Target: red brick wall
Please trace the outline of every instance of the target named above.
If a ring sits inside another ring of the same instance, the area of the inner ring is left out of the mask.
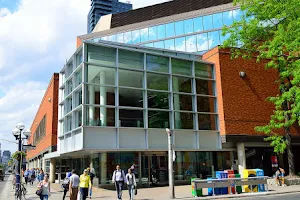
[[[33,144],[33,141],[34,135],[38,126],[45,115],[46,115],[46,135],[36,144],[36,148],[37,149],[28,151],[27,155],[27,159],[30,159],[41,153],[43,151],[52,146],[58,145],[57,144],[57,135],[58,113],[58,94],[59,74],[55,73],[52,77],[43,98],[35,117],[33,121],[31,127],[30,131],[31,129],[32,134],[28,142],[29,144]],[[51,99],[50,101],[48,100]]]

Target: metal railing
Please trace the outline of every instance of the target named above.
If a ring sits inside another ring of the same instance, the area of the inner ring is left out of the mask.
[[[233,194],[232,188],[234,187],[235,194],[237,194],[237,186],[240,186],[249,185],[251,193],[253,193],[253,186],[257,185],[261,185],[261,184],[265,185],[265,189],[268,193],[268,186],[267,181],[268,177],[266,176],[261,176],[259,177],[237,178],[230,178],[216,179],[212,179],[204,180],[196,179],[192,181],[194,184],[195,190],[197,190],[197,188],[212,188],[213,196],[215,196],[215,188],[220,188],[229,187],[230,189],[230,194]]]

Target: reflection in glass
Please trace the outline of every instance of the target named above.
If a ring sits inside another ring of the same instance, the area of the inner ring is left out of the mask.
[[[174,113],[175,125],[175,129],[194,129],[193,116],[194,114],[192,113],[180,112],[176,112]]]
[[[208,15],[203,17],[203,22],[204,30],[208,30],[213,29],[213,20],[212,15]]]
[[[109,37],[109,41],[116,42],[116,35],[110,35]]]
[[[141,42],[147,42],[149,40],[148,35],[148,28],[145,28],[140,30],[141,38]]]
[[[202,114],[198,113],[198,125],[199,130],[217,130],[216,123],[216,115],[212,114],[211,115],[209,114]]]
[[[174,23],[168,23],[170,24],[166,24],[166,37],[171,37],[175,36],[175,28]]]
[[[168,76],[166,75],[161,75],[147,72],[147,89],[162,90],[168,90],[169,85],[168,82]]]
[[[88,65],[87,70],[87,81],[85,81],[89,83],[100,84],[111,85],[115,85],[115,69],[113,68],[108,68],[91,65]]]
[[[119,86],[125,86],[130,87],[143,88],[143,72],[134,71],[119,69]]]
[[[132,44],[131,31],[127,32],[125,32],[124,35],[124,43],[127,44]]]
[[[173,84],[173,92],[177,92],[190,93],[192,92],[191,85],[191,80],[190,78],[180,77],[173,76],[172,80]]]
[[[193,27],[193,19],[186,19],[188,20],[184,20],[184,30],[185,34],[193,33],[194,32]]]
[[[220,37],[220,43],[223,44],[225,40],[229,39],[230,35],[230,33],[226,33],[223,37],[222,32],[220,29],[219,33]]]
[[[77,92],[75,94],[75,108],[82,104],[82,90],[81,90]]]
[[[103,47],[91,45],[88,45],[88,62],[93,63],[100,65],[107,66],[111,66],[115,67],[116,65],[116,49]]]
[[[232,12],[233,20],[236,21],[240,21],[242,18],[243,14],[242,10],[238,9],[237,10],[233,10]]]
[[[149,110],[148,113],[148,127],[151,128],[166,128],[170,127],[169,116],[169,112],[161,111],[155,111]]]
[[[222,13],[215,13],[217,14],[213,14],[213,25],[214,29],[222,28],[223,24],[222,17]]]
[[[175,22],[175,30],[176,36],[183,35],[184,33],[184,25],[183,21],[177,21],[179,22]]]
[[[208,46],[207,33],[202,33],[204,34],[198,34],[197,37],[197,51],[199,52],[208,50]]]
[[[197,94],[214,95],[214,81],[208,80],[206,80],[196,79],[196,92]]]
[[[200,112],[209,112],[214,113],[216,112],[215,108],[216,104],[215,100],[217,100],[213,97],[199,96],[197,96],[197,111]]]
[[[147,92],[148,104],[148,108],[166,109],[169,109],[169,94],[167,93],[153,91],[149,91]]]
[[[124,109],[120,109],[119,112],[119,120],[120,124],[118,124],[122,127],[137,127],[144,128],[144,117],[143,110],[134,110]]]
[[[75,112],[75,128],[82,126],[82,110],[78,110],[76,111]]]
[[[195,35],[191,36],[187,36],[186,39],[186,51],[189,52],[197,52],[197,41],[196,43],[197,39],[197,36]]]
[[[108,87],[93,85],[86,85],[86,91],[87,93],[86,98],[86,102],[87,104],[104,105],[115,105],[115,88],[113,87]]]
[[[137,52],[131,51],[130,51],[119,49],[119,55],[118,53],[119,63],[119,67],[130,68],[139,69],[143,69],[144,55],[145,54]]]
[[[142,46],[150,47],[154,47],[154,44],[152,43],[147,43],[149,44],[145,44]]]
[[[158,35],[158,33],[157,26],[153,26],[155,27],[150,27],[149,30],[149,40],[156,40]]]
[[[178,59],[172,58],[171,62],[172,64],[172,73],[174,74],[185,75],[192,76],[192,62],[190,61]]]
[[[212,67],[211,65],[198,62],[195,62],[195,77],[209,78],[211,79],[213,78]]]
[[[232,10],[230,11],[223,12],[223,21],[224,25],[229,26],[231,26],[233,23],[233,11]]]
[[[82,71],[80,68],[80,70],[76,72],[75,77],[75,88],[82,83]]]
[[[86,106],[86,125],[89,126],[107,126],[114,127],[115,125],[115,110],[114,108],[98,107],[90,106]]]
[[[198,17],[193,19],[194,23],[194,30],[195,32],[202,31],[203,31],[203,18],[202,17]]]
[[[134,30],[136,31],[132,31],[132,42],[133,44],[140,43],[141,42],[140,31],[141,30]]]
[[[185,39],[185,37],[181,37],[183,38],[175,38],[175,50],[180,51],[185,51],[186,44]]]
[[[158,28],[158,39],[161,39],[166,37],[166,33],[165,26],[164,24],[162,25],[157,26]]]
[[[124,43],[123,34],[124,33],[119,33],[121,34],[117,34],[116,38],[117,36],[116,41],[120,43]]]
[[[169,66],[169,59],[167,57],[163,57],[147,54],[146,61],[146,66],[147,70],[151,71],[155,71],[164,72],[168,73],[169,69],[168,64]]]
[[[165,49],[171,50],[175,50],[174,41],[174,39],[169,39],[171,40],[165,40]]]
[[[208,37],[209,49],[213,48],[221,44],[220,43],[219,32],[217,31],[213,31],[215,32],[208,32]]]
[[[159,48],[164,49],[164,41],[160,41],[158,42],[154,42],[154,45],[152,45],[156,48]]]
[[[119,104],[120,106],[133,107],[143,107],[143,92],[142,90],[119,88]]]
[[[173,99],[174,101],[174,110],[183,110],[192,111],[193,109],[192,97],[191,95],[175,94],[174,95]]]

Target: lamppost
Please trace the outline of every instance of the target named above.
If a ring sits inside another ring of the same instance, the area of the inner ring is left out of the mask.
[[[18,151],[21,152],[22,150],[22,140],[24,139],[28,139],[29,135],[30,137],[31,131],[28,129],[24,131],[25,127],[26,126],[22,123],[18,123],[15,129],[13,129],[12,133],[15,137],[18,142]],[[21,171],[21,164],[22,160],[20,159],[18,162],[18,172],[20,175]],[[23,130],[23,135],[24,133],[25,138],[22,138],[22,132]]]
[[[172,131],[170,129],[166,128],[166,133],[168,137],[168,162],[169,180],[169,198],[171,199],[175,199],[174,182],[173,164],[173,152],[172,135]]]

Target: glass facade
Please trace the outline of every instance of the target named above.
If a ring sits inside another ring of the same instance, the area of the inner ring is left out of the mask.
[[[197,52],[201,54],[214,47],[223,43],[224,40],[230,35],[222,36],[222,27],[227,26],[231,26],[235,21],[239,21],[244,14],[240,9],[235,9],[216,13],[173,22],[157,25],[135,30],[128,32],[124,32],[112,35],[93,38],[93,41],[105,40],[114,42],[118,42],[130,44],[136,44],[151,47],[173,50],[191,52]]]

